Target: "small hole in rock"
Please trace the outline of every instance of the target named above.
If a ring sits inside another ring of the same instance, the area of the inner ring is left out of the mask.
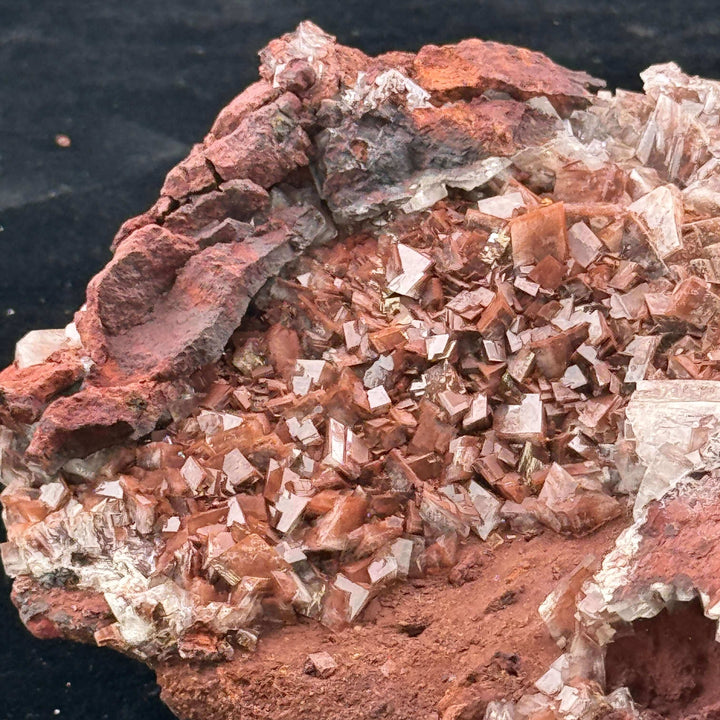
[[[608,647],[606,659],[607,684],[608,692],[623,686],[628,687],[637,705],[670,720],[720,720],[720,644],[715,641],[716,623],[704,616],[699,599],[688,603],[679,603],[670,612],[666,609],[654,618],[637,620],[627,632],[619,634],[616,640]]]

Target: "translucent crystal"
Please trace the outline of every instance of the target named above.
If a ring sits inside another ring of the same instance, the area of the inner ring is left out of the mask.
[[[492,701],[488,703],[484,716],[484,720],[517,720],[518,717],[515,711],[514,703],[506,701]]]
[[[197,493],[200,491],[201,487],[207,480],[207,475],[203,467],[193,458],[193,457],[189,457],[185,462],[181,470],[181,474],[190,489],[193,493]]]
[[[398,243],[397,248],[401,265],[401,273],[389,279],[388,288],[391,292],[412,297],[416,296],[420,285],[426,277],[426,273],[432,264],[432,260],[410,247],[402,243]]]
[[[570,254],[582,267],[586,268],[594,262],[601,253],[604,247],[602,243],[592,231],[585,222],[580,221],[571,226],[568,231],[568,243]]]
[[[369,457],[368,448],[361,438],[348,427],[336,420],[329,419],[325,446],[326,452],[323,463],[351,477],[356,477],[364,464],[368,462]]]
[[[69,498],[70,494],[66,485],[62,482],[52,482],[43,485],[40,489],[39,499],[52,511],[56,510]]]
[[[563,688],[565,683],[565,678],[569,664],[569,659],[566,653],[558,657],[550,666],[548,670],[535,682],[535,687],[546,695],[551,696],[558,695]]]
[[[688,454],[700,446],[701,440],[696,433],[699,426],[706,427],[708,434],[716,434],[720,428],[720,381],[686,380],[646,380],[639,381],[626,409],[626,416],[636,442],[636,452],[646,465],[650,464],[662,445],[671,444],[681,453]]]
[[[561,648],[565,647],[575,631],[575,621],[576,597],[586,580],[590,578],[597,564],[596,558],[589,554],[572,571],[561,578],[556,587],[547,597],[540,606],[539,612],[552,636]]]
[[[568,249],[564,207],[563,203],[555,203],[545,207],[531,210],[527,213],[516,218],[510,223],[510,232],[512,243],[513,260],[516,266],[534,265],[549,255],[557,260],[562,261],[566,258]]]
[[[487,198],[478,201],[477,206],[480,211],[487,214],[498,218],[507,219],[511,218],[515,210],[525,206],[525,201],[521,192],[509,192],[505,194]]]
[[[280,557],[275,550],[256,534],[250,534],[227,550],[214,560],[210,564],[230,585],[236,585],[245,577],[261,578],[266,577],[271,577],[271,571],[287,569],[287,565]]]
[[[323,441],[321,436],[311,418],[305,418],[299,421],[296,417],[291,417],[286,420],[289,433],[296,440],[297,440],[305,446],[321,445]]]
[[[310,499],[310,498],[287,493],[282,495],[275,506],[281,515],[275,526],[278,531],[284,533],[289,533],[298,523],[302,514]]]
[[[380,385],[384,385],[387,381],[394,368],[394,362],[391,355],[381,355],[368,369],[364,376],[364,384],[366,388],[371,389]]]
[[[468,490],[470,497],[475,508],[482,519],[482,523],[473,525],[473,530],[478,534],[481,539],[486,540],[490,534],[498,525],[500,521],[500,510],[502,503],[491,493],[474,481],[470,481]]]
[[[256,470],[239,449],[235,448],[224,457],[222,469],[232,487],[236,488],[257,474]]]
[[[441,534],[453,532],[465,537],[470,533],[470,523],[475,513],[474,508],[470,515],[464,517],[454,500],[456,495],[454,490],[447,490],[454,496],[450,499],[445,492],[442,496],[426,487],[423,492],[422,500],[420,506],[420,517],[431,527]]]
[[[503,405],[497,408],[494,415],[494,422],[493,426],[499,437],[520,441],[541,441],[544,435],[545,422],[541,397],[537,394],[528,394],[523,396],[519,405]]]
[[[321,517],[316,524],[307,534],[304,541],[306,547],[311,550],[343,550],[347,546],[349,533],[359,527],[363,522],[367,505],[367,498],[361,493],[341,496],[335,501],[332,509]]]
[[[642,224],[647,234],[647,239],[658,258],[664,260],[683,248],[681,224],[683,217],[682,201],[678,190],[673,186],[660,186],[630,205],[628,210],[636,215]]]
[[[490,423],[490,411],[488,406],[487,395],[480,393],[473,397],[469,410],[463,419],[463,429],[468,430],[481,429]]]
[[[15,362],[18,368],[25,368],[43,363],[52,353],[70,345],[64,329],[50,329],[48,330],[34,330],[29,332],[18,341],[15,348]]]
[[[625,382],[630,383],[637,383],[645,379],[646,376],[661,338],[657,336],[636,336],[628,345],[625,349],[624,354],[631,354],[631,359],[625,377]]]
[[[311,379],[312,383],[318,386],[322,386],[329,381],[332,375],[332,371],[327,362],[323,360],[297,359],[295,368],[296,376],[307,377]]]
[[[368,390],[368,400],[370,409],[377,412],[381,412],[388,409],[391,405],[391,400],[382,384],[375,387]]]
[[[674,487],[694,469],[693,464],[677,445],[673,443],[662,443],[656,450],[648,464],[637,491],[633,511],[635,518],[639,518],[647,504],[653,500],[659,499]]]
[[[322,622],[329,627],[338,629],[351,622],[357,617],[368,601],[370,596],[369,590],[365,587],[348,579],[345,575],[339,573],[336,577],[331,589],[325,599],[323,611]]]
[[[534,506],[540,520],[558,532],[566,532],[578,535],[586,534],[621,514],[621,506],[617,500],[604,492],[599,482],[588,476],[573,476],[557,463],[552,463],[537,499],[541,505],[537,507],[531,499],[523,501],[523,505]],[[543,505],[550,513],[543,512]]]

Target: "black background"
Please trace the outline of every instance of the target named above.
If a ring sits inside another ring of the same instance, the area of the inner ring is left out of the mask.
[[[638,73],[650,63],[674,60],[690,73],[720,78],[720,8],[716,0],[624,2],[568,0],[338,0],[193,0],[0,0],[0,366],[11,362],[14,342],[29,329],[64,326],[82,301],[87,280],[109,259],[107,247],[122,220],[141,212],[154,202],[166,171],[204,135],[218,110],[257,76],[256,52],[267,42],[308,17],[342,41],[372,55],[392,49],[415,50],[426,43],[446,43],[473,36],[513,43],[544,51],[556,61],[606,79],[611,87],[640,88]],[[0,570],[0,720],[155,720],[172,717],[159,700],[152,673],[137,663],[109,651],[57,641],[37,641],[23,629],[8,599],[10,583]],[[57,132],[69,135],[73,145],[62,149],[53,142]]]

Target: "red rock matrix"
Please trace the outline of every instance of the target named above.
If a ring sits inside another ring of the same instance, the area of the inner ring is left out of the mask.
[[[688,76],[671,63],[644,72],[645,93],[604,92],[602,82],[527,50],[479,40],[369,58],[305,22],[261,51],[260,79],[221,111],[209,133],[167,177],[156,205],[122,226],[113,243],[114,257],[88,286],[86,303],[65,330],[33,331],[18,343],[15,363],[0,374],[0,498],[9,540],[0,548],[19,614],[32,633],[109,645],[155,667],[167,703],[181,718],[398,718],[487,719],[717,717],[715,622],[720,616],[720,588],[712,557],[720,529],[717,501],[720,490],[720,186],[718,182],[720,84]]]

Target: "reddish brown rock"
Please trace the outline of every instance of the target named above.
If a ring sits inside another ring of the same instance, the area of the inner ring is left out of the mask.
[[[420,84],[440,100],[445,100],[478,95],[489,89],[500,90],[522,100],[541,95],[548,97],[558,111],[568,113],[572,108],[586,105],[591,97],[586,88],[603,86],[604,82],[591,77],[583,72],[572,71],[558,66],[541,53],[498,43],[470,39],[451,46],[426,46],[417,54],[414,64],[415,77]]]
[[[78,405],[69,405],[64,401],[54,407],[36,435],[30,453],[37,460],[51,464],[53,453],[66,446],[63,455],[88,452],[113,442],[148,432],[168,408],[169,401],[185,393],[185,378],[200,367],[218,358],[233,331],[239,324],[253,294],[303,247],[320,236],[329,237],[323,217],[313,207],[287,211],[284,216],[291,226],[276,222],[279,228],[240,242],[229,242],[201,249],[194,240],[153,225],[143,226],[122,244],[112,261],[89,285],[87,306],[76,318],[87,349],[97,364]],[[178,381],[177,388],[159,395],[152,389],[152,398],[168,397],[163,408],[150,403],[148,413],[125,412],[122,397],[127,407],[135,407],[135,390],[130,386],[150,380]],[[63,389],[79,378],[51,364],[49,374],[53,383],[64,383]],[[57,390],[54,386],[39,389],[41,404]],[[40,365],[24,375],[40,376],[49,372]],[[14,399],[12,380],[7,389],[13,409],[21,402]],[[25,410],[36,420],[38,411]]]
[[[267,188],[284,179],[288,173],[301,166],[307,165],[311,142],[300,124],[302,107],[301,101],[291,93],[285,93],[276,100],[248,114],[231,133],[209,145],[205,151],[205,156],[211,163],[217,173],[223,180],[248,179],[263,187]]]
[[[155,304],[173,285],[177,272],[198,249],[194,240],[171,233],[158,225],[146,225],[136,231],[123,242],[110,262],[88,285],[86,308],[79,312],[76,319],[78,329],[93,360],[102,363],[105,359],[105,335],[116,335],[129,328],[142,322],[152,313]]]
[[[48,577],[48,582],[44,585],[24,576],[13,583],[11,598],[13,603],[18,609],[21,618],[32,634],[41,639],[63,638],[92,643],[96,632],[111,624],[113,620],[112,612],[102,595],[91,591],[54,585]]]
[[[211,188],[217,183],[211,167],[206,160],[202,144],[195,144],[188,157],[169,172],[161,189],[161,195],[170,197],[176,201],[180,201],[189,195],[199,193]]]
[[[164,227],[171,231],[196,237],[205,229],[226,220],[248,221],[257,213],[262,213],[269,208],[269,196],[263,188],[248,179],[238,179],[222,183],[217,190],[198,195],[169,214],[164,221]],[[224,241],[240,240],[242,235],[235,237]]]
[[[244,118],[252,112],[274,100],[281,93],[270,84],[262,79],[252,84],[237,96],[224,108],[220,112],[215,120],[205,141],[205,145],[209,145],[214,141],[224,137],[236,130]]]
[[[72,395],[57,399],[46,408],[26,452],[27,457],[54,471],[68,458],[81,457],[108,446],[133,438],[137,439],[152,431],[169,406],[181,396],[183,387],[167,383],[144,382],[140,383],[128,382],[119,387],[86,387]]]
[[[230,103],[201,144],[169,174],[156,205],[120,228],[109,265],[92,281],[77,326],[25,337],[14,366],[0,373],[0,473],[8,539],[0,548],[23,621],[40,637],[74,637],[125,651],[157,668],[169,704],[184,717],[218,720],[306,715],[417,718],[607,717],[634,712],[626,691],[603,691],[603,647],[625,622],[701,591],[707,614],[716,617],[714,500],[720,389],[716,230],[711,158],[718,154],[716,88],[669,65],[646,72],[647,94],[589,94],[590,77],[560,68],[539,54],[479,41],[370,59],[306,23],[262,51],[261,80]],[[601,557],[635,503],[636,521],[594,576],[576,561],[589,551]],[[542,606],[551,633],[567,651],[560,658],[533,610]]]
[[[462,147],[463,152],[469,153],[473,143],[479,145],[486,155],[510,156],[526,145],[542,144],[549,136],[553,124],[546,115],[534,111],[523,103],[505,100],[482,101],[477,100],[447,104],[440,107],[419,108],[413,112],[413,121],[417,132],[422,136],[428,136],[444,146],[451,146],[466,143],[466,147]],[[457,148],[459,156],[461,148]]]
[[[210,361],[220,353],[248,306],[252,292],[258,290],[264,276],[253,282],[246,281],[246,274],[262,261],[252,244],[244,245],[215,245],[194,256],[179,275],[171,291],[163,297],[146,322],[129,327],[126,332],[109,341],[109,354],[124,374],[142,374],[159,378],[174,377],[181,373],[188,373]],[[281,232],[266,240],[271,248],[280,246],[287,237]],[[130,355],[125,352],[128,347],[143,348],[143,352]]]
[[[68,390],[86,374],[79,351],[64,351],[55,354],[44,363],[20,369],[13,365],[0,372],[0,416],[5,424],[10,424],[14,422],[31,423],[36,421],[50,402],[61,393]]]

